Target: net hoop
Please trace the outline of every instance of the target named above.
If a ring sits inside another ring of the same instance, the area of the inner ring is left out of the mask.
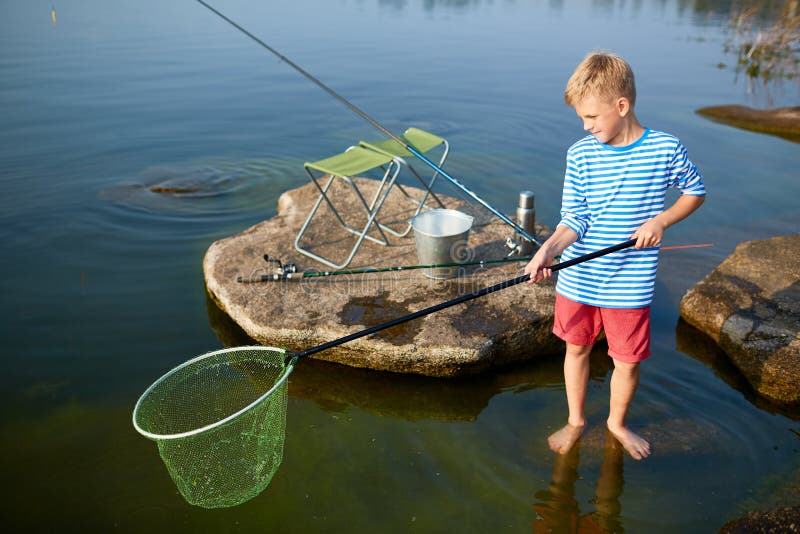
[[[218,421],[189,431],[173,434],[154,434],[142,428],[137,421],[137,417],[142,404],[152,390],[171,376],[184,368],[204,359],[230,352],[234,352],[243,350],[280,352],[286,354],[287,350],[282,348],[262,346],[239,346],[210,352],[199,356],[180,364],[163,375],[147,388],[138,400],[134,408],[132,417],[134,429],[142,435],[152,440],[171,440],[184,438],[197,435],[221,426],[235,419],[253,408],[265,400],[285,382],[291,373],[298,358],[293,356],[284,370],[282,375],[269,390],[248,405]]]

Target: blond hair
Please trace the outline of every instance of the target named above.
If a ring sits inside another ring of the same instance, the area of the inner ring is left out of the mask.
[[[634,77],[631,67],[624,59],[612,53],[601,51],[596,51],[589,54],[577,67],[569,79],[564,94],[565,101],[568,105],[573,107],[587,97],[596,97],[611,100],[621,96],[629,99],[632,108],[636,98],[636,91]]]

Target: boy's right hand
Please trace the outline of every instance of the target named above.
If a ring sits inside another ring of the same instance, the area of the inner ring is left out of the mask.
[[[524,273],[529,274],[531,278],[526,282],[530,284],[539,282],[550,278],[552,274],[551,270],[549,268],[553,263],[555,256],[547,251],[543,245],[537,252],[524,269]]]
[[[530,276],[530,280],[526,283],[536,283],[550,278],[552,274],[550,267],[554,264],[555,258],[561,254],[565,249],[573,243],[578,240],[578,234],[567,226],[559,224],[552,236],[545,241],[525,268],[524,272]]]

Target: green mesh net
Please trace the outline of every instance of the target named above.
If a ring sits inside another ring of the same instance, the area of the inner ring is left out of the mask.
[[[257,496],[269,483],[281,463],[285,433],[288,377],[293,368],[284,350],[271,347],[242,347],[217,351],[193,359],[167,373],[149,388],[138,401],[133,414],[134,427],[141,433],[157,442],[161,458],[183,497],[191,504],[207,508],[230,507]]]

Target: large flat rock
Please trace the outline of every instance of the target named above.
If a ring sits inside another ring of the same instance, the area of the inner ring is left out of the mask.
[[[788,404],[800,403],[800,234],[743,243],[711,273],[687,293],[681,301],[680,313],[686,321],[712,338],[728,356],[757,392],[771,400]]]
[[[281,195],[276,216],[231,237],[213,243],[205,255],[203,266],[207,289],[213,301],[251,337],[262,344],[298,350],[307,349],[467,293],[521,275],[524,262],[497,264],[480,267],[460,267],[458,277],[442,281],[428,278],[419,270],[310,278],[246,284],[237,282],[237,277],[251,278],[273,272],[262,255],[298,264],[301,270],[321,271],[330,269],[293,249],[295,237],[318,193],[311,183]],[[447,377],[477,372],[496,366],[561,351],[561,342],[551,333],[555,292],[551,282],[534,286],[522,284],[446,309],[318,353],[312,357],[362,368]],[[463,261],[503,258],[506,254],[505,239],[513,235],[513,229],[484,210],[440,195],[445,205],[476,216]],[[344,257],[356,238],[342,230],[325,204],[303,240],[303,245],[324,256]],[[365,241],[348,269],[418,264],[412,231],[407,238],[392,238],[388,247]],[[414,209],[395,186],[381,212],[383,222],[401,229]],[[353,226],[358,226],[358,207],[353,201],[342,212]],[[350,197],[338,181],[330,194],[341,203]],[[359,178],[358,183],[368,197],[377,182]],[[421,194],[420,190],[405,188],[413,197]],[[548,230],[538,226],[538,234]]]

